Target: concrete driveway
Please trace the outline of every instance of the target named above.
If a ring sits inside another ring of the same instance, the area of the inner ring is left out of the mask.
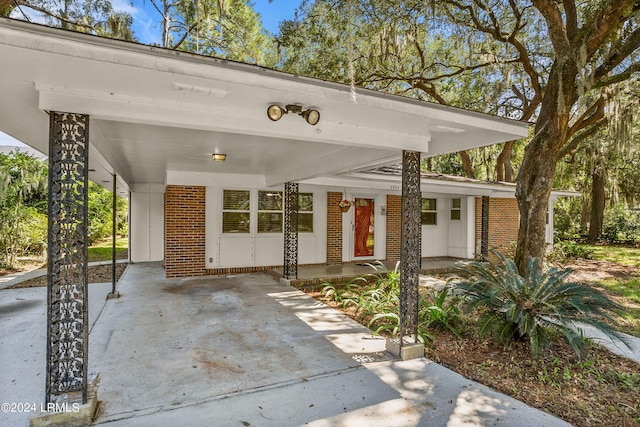
[[[99,397],[103,405],[96,423],[111,426],[299,426],[360,426],[567,426],[564,422],[469,380],[426,359],[401,362],[384,353],[384,341],[371,336],[370,331],[306,295],[263,274],[229,277],[168,280],[159,264],[136,264],[129,267],[118,284],[122,298],[107,302],[90,335],[90,371],[100,371]],[[42,384],[24,399],[41,401],[44,388]],[[44,353],[44,340],[34,337],[33,348]],[[14,422],[18,418],[0,418],[1,425],[28,425]],[[24,368],[26,373],[44,371],[44,358],[38,367]],[[2,316],[3,335],[12,321]],[[0,292],[0,308],[5,302],[6,290]]]

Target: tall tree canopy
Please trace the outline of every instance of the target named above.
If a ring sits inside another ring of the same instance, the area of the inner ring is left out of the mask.
[[[44,18],[48,25],[115,38],[127,40],[135,40],[132,28],[133,19],[130,14],[114,10],[109,0],[0,0],[0,16],[7,17],[11,16],[16,18],[29,20],[28,13],[29,9],[41,14]]]
[[[262,26],[259,15],[255,12],[248,0],[150,0],[153,6],[161,17],[163,47],[222,57],[233,60],[264,65],[273,65],[276,60],[272,40]]]
[[[541,257],[544,252],[544,235],[547,205],[558,161],[603,127],[611,113],[625,82],[638,78],[640,34],[639,18],[640,4],[638,0],[437,0],[427,2],[414,0],[329,1],[329,0],[304,1],[297,19],[282,24],[280,42],[285,49],[282,66],[292,71],[349,81],[374,88],[402,92],[416,97],[478,110],[526,121],[535,121],[532,138],[527,144],[517,178],[517,196],[521,217],[516,255],[516,263],[523,271],[528,256]],[[497,162],[498,178],[503,178],[515,141],[504,145]]]

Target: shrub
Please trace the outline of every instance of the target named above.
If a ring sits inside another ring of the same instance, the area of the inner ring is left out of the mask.
[[[552,252],[549,254],[548,259],[557,262],[563,262],[570,259],[592,259],[594,252],[594,250],[587,246],[583,245],[571,240],[566,240],[564,241],[559,241],[554,244]]]
[[[429,331],[429,329],[438,327],[447,329],[458,337],[460,337],[457,325],[459,318],[459,310],[456,304],[456,300],[452,300],[449,298],[449,289],[445,287],[442,291],[424,294],[419,300],[418,315],[418,341],[427,344],[434,341],[435,337]],[[368,328],[375,327],[373,331],[374,335],[384,331],[389,333],[393,337],[397,336],[400,328],[399,305],[399,298],[395,297],[396,304],[393,306],[391,311],[380,312],[373,317],[369,323]]]
[[[612,243],[622,243],[626,244],[640,242],[640,212],[632,211],[628,209],[616,208],[607,214],[604,221],[602,237],[605,240]]]
[[[493,333],[505,346],[516,340],[527,340],[533,355],[538,355],[547,350],[552,339],[558,334],[564,337],[579,358],[583,356],[585,339],[579,328],[580,324],[589,325],[599,330],[609,337],[626,343],[623,336],[609,327],[603,320],[613,321],[611,311],[623,309],[599,291],[585,284],[564,281],[573,270],[552,268],[544,272],[538,259],[530,257],[524,276],[520,275],[514,262],[497,252],[498,262],[473,262],[458,264],[456,273],[459,277],[451,279],[450,283],[463,297],[467,310],[480,310],[480,330],[484,333]]]

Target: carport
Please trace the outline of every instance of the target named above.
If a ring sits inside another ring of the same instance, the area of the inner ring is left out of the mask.
[[[402,163],[401,337],[415,337],[420,255],[420,158],[510,140],[527,135],[526,124],[334,83],[279,72],[265,68],[61,30],[3,18],[0,22],[0,56],[5,59],[0,77],[0,129],[50,156],[50,219],[46,401],[56,401],[71,393],[79,393],[87,401],[88,353],[86,254],[86,190],[88,179],[116,189],[117,193],[134,195],[141,190],[175,183],[172,179],[196,178],[214,170],[232,185],[251,179],[265,187],[283,186],[285,195],[284,224],[284,276],[295,279],[298,265],[297,201],[298,183],[307,179],[363,170],[378,166]],[[156,234],[133,231],[132,250],[144,244],[148,250],[171,246]],[[267,115],[267,109],[274,104],[294,112],[272,122]],[[294,111],[319,111],[321,121],[313,127]],[[163,309],[150,295],[143,295],[142,306]],[[212,162],[212,154],[226,154],[226,162]],[[123,331],[112,338],[128,341]],[[108,383],[108,372],[103,372],[103,382]],[[173,347],[166,357],[179,350]],[[247,302],[239,296],[239,305]],[[202,320],[194,315],[194,324]]]

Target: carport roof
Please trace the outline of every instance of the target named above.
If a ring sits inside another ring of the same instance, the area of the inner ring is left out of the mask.
[[[398,163],[403,149],[419,151],[429,156],[526,137],[528,124],[488,115],[277,71],[258,66],[105,38],[0,18],[0,56],[4,61],[0,77],[0,129],[44,153],[48,151],[48,111],[72,112],[90,115],[90,157],[91,179],[99,183],[110,179],[113,172],[120,177],[119,190],[126,191],[135,183],[165,183],[167,171],[262,175],[266,186],[371,169],[378,166]],[[319,110],[322,118],[317,126],[311,126],[299,117],[287,115],[277,122],[268,120],[265,109],[274,102],[280,105],[297,104]],[[227,161],[218,164],[211,161],[212,152],[227,153]]]

